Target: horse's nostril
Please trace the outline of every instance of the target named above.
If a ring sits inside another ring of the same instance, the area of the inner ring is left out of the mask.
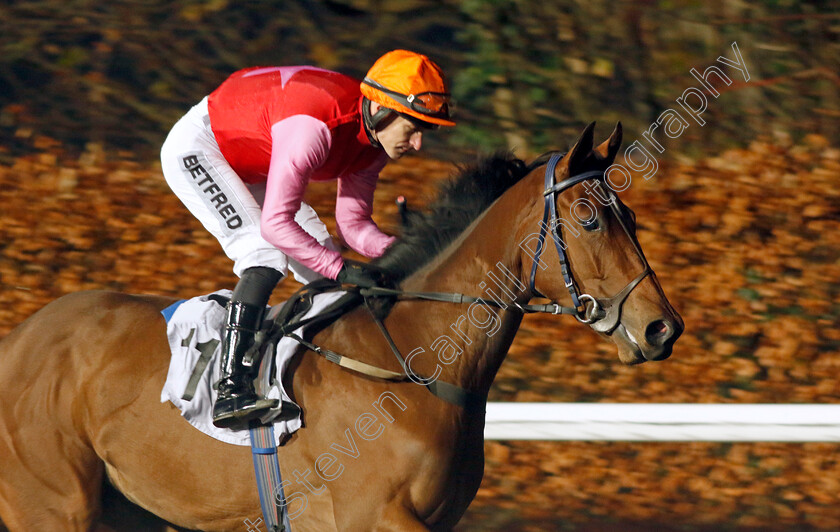
[[[652,322],[648,325],[645,331],[646,340],[652,345],[661,346],[673,335],[674,329],[668,321],[661,319]]]

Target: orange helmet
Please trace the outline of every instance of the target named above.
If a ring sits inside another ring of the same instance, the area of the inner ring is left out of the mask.
[[[442,71],[437,65],[424,55],[404,50],[395,50],[385,54],[375,62],[360,85],[362,94],[368,99],[396,112],[406,114],[425,122],[437,125],[454,126],[455,122],[449,119],[449,95]]]

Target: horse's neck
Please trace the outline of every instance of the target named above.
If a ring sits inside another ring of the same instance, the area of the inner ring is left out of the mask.
[[[528,209],[527,200],[522,197],[522,187],[517,185],[502,196],[457,239],[428,266],[403,282],[403,290],[460,293],[496,301],[508,306],[508,310],[481,305],[441,303],[436,305],[436,323],[443,324],[440,331],[430,331],[432,340],[445,335],[464,351],[449,365],[443,364],[440,379],[486,395],[521,322],[522,312],[511,311],[513,302],[526,304],[528,297],[523,278],[516,229],[522,226]]]

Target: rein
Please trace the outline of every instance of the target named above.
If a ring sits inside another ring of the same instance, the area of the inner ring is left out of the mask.
[[[409,292],[381,287],[360,289],[360,295],[365,296],[380,297],[397,296],[401,299],[406,300],[410,299],[446,302],[459,304],[464,303],[477,303],[505,310],[506,305],[479,297],[468,296],[460,293],[430,292]],[[511,305],[524,313],[545,313],[557,315],[561,314],[578,315],[578,309],[571,307],[564,307],[555,303],[535,305],[521,305],[512,300]]]
[[[399,363],[403,371],[397,372],[378,367],[346,356],[308,341],[292,331],[310,324],[329,320],[343,314],[343,305],[333,305],[317,316],[304,319],[293,319],[284,325],[278,325],[267,331],[262,331],[249,354],[254,355],[266,341],[275,341],[281,337],[291,338],[304,347],[322,356],[328,361],[361,374],[382,380],[394,382],[404,382],[409,381],[422,383],[433,395],[445,401],[468,410],[483,409],[485,402],[482,396],[456,385],[437,379],[426,384],[430,379],[422,377],[411,370],[381,319],[375,313],[370,303],[371,299],[382,297],[396,297],[401,300],[415,299],[455,303],[476,303],[501,309],[506,308],[501,304],[492,300],[456,293],[426,292],[410,292],[380,287],[359,288],[357,294],[362,296],[366,307]],[[577,315],[577,309],[556,304],[524,305],[512,302],[512,306],[524,313],[540,313]],[[299,301],[308,293],[313,294],[341,290],[340,284],[327,287],[319,287],[314,290],[308,286],[301,289],[289,301]]]
[[[652,271],[641,250],[629,231],[617,206],[617,200],[612,196],[611,205],[622,228],[629,237],[645,269],[617,294],[608,298],[596,298],[586,293],[579,293],[571,270],[568,256],[558,230],[559,225],[556,210],[557,195],[577,184],[590,179],[604,179],[604,171],[590,171],[575,175],[555,184],[555,168],[565,153],[554,153],[547,162],[543,195],[545,204],[536,251],[531,269],[529,288],[537,296],[546,297],[534,286],[538,263],[542,253],[548,228],[557,251],[564,283],[569,292],[573,306],[565,307],[555,302],[538,305],[511,303],[514,308],[523,313],[573,314],[579,322],[590,325],[596,331],[609,334],[618,326],[622,304],[637,285]],[[395,297],[402,300],[424,300],[463,304],[477,303],[505,310],[509,307],[495,301],[457,293],[431,292],[409,292],[383,287],[363,288],[357,287],[354,293],[362,297],[366,307],[392,350],[403,371],[396,372],[377,367],[345,356],[307,341],[292,331],[314,322],[322,322],[344,314],[346,303],[329,307],[321,315],[306,319],[293,319],[284,325],[279,325],[255,343],[255,347],[265,341],[285,336],[294,339],[303,346],[342,367],[371,377],[393,382],[420,381],[434,396],[468,410],[483,409],[486,398],[459,386],[436,379],[422,378],[410,369],[387,329],[372,307],[370,301],[380,297]],[[340,290],[341,286],[331,281],[322,280],[303,287],[286,304],[290,306],[287,312],[285,304],[279,316],[288,316],[295,301],[303,298],[305,294]]]

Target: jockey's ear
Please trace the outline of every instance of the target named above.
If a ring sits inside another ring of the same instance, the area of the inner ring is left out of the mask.
[[[373,130],[380,130],[390,124],[397,115],[398,114],[391,109],[383,106],[376,102],[368,100],[369,110],[369,119],[366,121],[366,125]]]

